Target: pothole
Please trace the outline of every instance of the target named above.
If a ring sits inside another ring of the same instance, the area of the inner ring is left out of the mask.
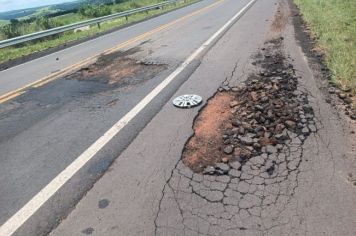
[[[282,50],[283,38],[267,41],[261,53],[253,61],[260,73],[254,73],[240,87],[231,87],[224,83],[199,114],[194,123],[194,134],[186,144],[182,158],[177,164],[163,190],[159,208],[155,221],[156,235],[166,235],[170,234],[183,235],[198,232],[202,235],[237,235],[243,234],[264,235],[273,229],[281,226],[285,219],[283,214],[292,200],[299,183],[300,166],[303,155],[303,143],[310,134],[317,131],[312,107],[308,103],[308,94],[298,88],[298,79],[292,66],[287,61]]]
[[[131,83],[135,84],[139,82],[151,79],[164,69],[166,69],[166,65],[155,63],[150,63],[146,62],[138,61],[129,57],[129,55],[136,53],[139,49],[132,49],[125,52],[116,52],[99,57],[96,62],[86,67],[82,68],[76,72],[66,77],[66,79],[73,79],[83,81],[94,81],[99,82],[106,83],[110,85],[131,84]]]
[[[226,91],[217,93],[208,103],[201,112],[194,125],[194,135],[186,145],[183,154],[183,162],[196,172],[201,172],[211,174],[221,173],[213,171],[212,167],[221,162],[226,163],[237,161],[242,165],[251,158],[256,156],[277,154],[292,142],[303,143],[309,134],[316,131],[313,109],[308,103],[307,94],[297,90],[298,79],[295,75],[292,65],[286,63],[286,59],[280,51],[274,48],[281,48],[282,38],[266,42],[268,48],[256,63],[260,65],[261,72],[250,76],[248,80],[239,87],[224,87]],[[270,168],[267,172],[272,173],[274,168]]]

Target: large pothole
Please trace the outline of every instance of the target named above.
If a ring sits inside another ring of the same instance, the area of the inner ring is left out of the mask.
[[[290,219],[286,219],[283,214],[286,210],[295,193],[303,155],[303,144],[310,134],[317,131],[314,121],[313,109],[308,103],[308,94],[300,90],[293,66],[289,64],[282,50],[283,38],[268,41],[255,59],[254,64],[260,73],[252,74],[248,80],[239,87],[222,86],[216,94],[201,111],[194,124],[194,134],[186,144],[182,157],[164,188],[159,210],[155,223],[157,235],[274,235],[276,229]]]
[[[140,50],[136,48],[134,48],[123,52],[119,51],[108,54],[103,55],[97,59],[98,60],[94,63],[82,68],[76,72],[66,77],[66,79],[74,79],[82,81],[93,81],[106,83],[110,85],[131,84],[135,84],[147,80],[151,79],[167,67],[166,65],[154,63],[138,61],[130,57],[132,55]]]

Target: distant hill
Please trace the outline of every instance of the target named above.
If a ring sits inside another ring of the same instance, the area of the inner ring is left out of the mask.
[[[44,15],[51,14],[59,12],[65,12],[74,10],[78,9],[81,5],[85,3],[94,4],[105,4],[110,3],[113,1],[111,0],[74,0],[76,1],[57,4],[44,6],[32,8],[17,10],[10,11],[6,12],[0,12],[0,20],[7,20],[23,18],[30,17],[34,15]]]

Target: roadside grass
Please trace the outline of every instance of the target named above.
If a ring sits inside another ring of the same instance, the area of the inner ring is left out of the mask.
[[[9,23],[9,21],[7,20],[0,20],[0,27]]]
[[[318,45],[325,55],[325,61],[327,66],[331,72],[332,76],[332,81],[342,88],[345,89],[352,89],[354,94],[356,94],[356,47],[355,43],[356,39],[356,0],[294,0],[301,12],[304,20],[305,20],[317,41]]]
[[[147,12],[139,13],[129,16],[127,21],[125,17],[119,18],[101,23],[100,28],[96,25],[91,26],[89,30],[82,31],[74,33],[73,31],[69,31],[65,33],[59,35],[46,38],[32,42],[25,43],[19,46],[8,47],[0,49],[0,64],[23,56],[29,55],[33,53],[42,51],[81,39],[99,34],[121,26],[124,26],[125,24],[134,23],[149,17],[163,13],[173,9],[178,8],[191,3],[198,1],[199,0],[185,0],[174,5],[174,4],[166,6],[162,9],[151,10]],[[77,14],[71,14],[67,15],[53,18],[60,18],[61,22],[65,22],[67,24],[83,20],[86,20]],[[134,8],[140,7],[157,3],[162,1],[160,0],[140,0],[135,3]],[[123,6],[126,8],[122,10],[127,10],[132,9],[132,5],[126,4],[118,4],[113,7]],[[122,11],[121,9],[114,9],[113,12],[117,12]]]

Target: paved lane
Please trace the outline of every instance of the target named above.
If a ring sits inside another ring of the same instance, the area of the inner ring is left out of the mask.
[[[55,177],[70,164],[166,77],[195,50],[249,2],[245,0],[233,0],[215,1],[207,0],[150,20],[80,45],[28,63],[1,73],[1,83],[11,75],[13,84],[7,89],[12,89],[25,84],[23,77],[28,82],[32,82],[53,71],[74,63],[142,33],[144,29],[149,30],[185,15],[191,15],[165,29],[133,43],[111,58],[102,59],[108,61],[121,58],[120,63],[142,64],[142,68],[135,70],[134,76],[129,76],[118,83],[112,83],[104,78],[92,78],[87,80],[75,77],[60,78],[41,87],[32,89],[15,99],[0,105],[0,223],[3,224]],[[112,140],[52,198],[18,231],[18,235],[40,235],[48,232],[105,171],[114,159],[120,154],[136,135],[159,110],[176,89],[183,83],[200,62],[196,59],[185,71],[156,98]],[[60,58],[59,63],[55,61],[56,56]]]
[[[90,57],[94,56],[119,44],[146,33],[164,25],[212,4],[217,0],[205,0],[192,5],[134,25],[83,43],[40,58],[14,67],[0,72],[0,96],[9,92],[17,89],[41,79],[44,77],[56,72]]]

